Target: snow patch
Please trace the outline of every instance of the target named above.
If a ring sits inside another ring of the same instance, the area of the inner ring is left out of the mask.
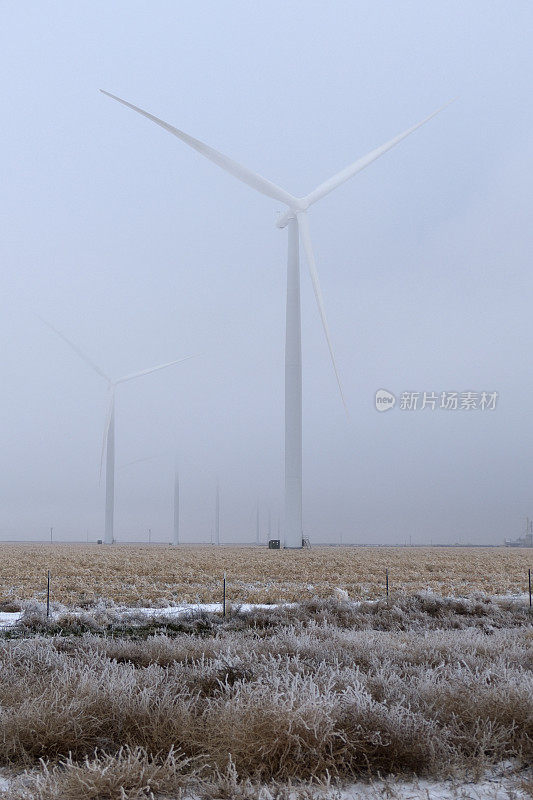
[[[516,782],[505,778],[488,779],[475,783],[468,782],[419,780],[411,781],[398,781],[394,780],[376,781],[370,784],[364,783],[355,783],[341,790],[338,795],[338,800],[381,800],[386,797],[392,800],[461,800],[513,800],[525,800],[530,797],[526,790],[519,787]]]
[[[338,587],[334,589],[334,594],[336,598],[342,601],[346,601],[349,600],[349,596],[348,592],[344,589]]]
[[[16,623],[22,616],[22,612],[0,612],[0,627],[10,627]]]

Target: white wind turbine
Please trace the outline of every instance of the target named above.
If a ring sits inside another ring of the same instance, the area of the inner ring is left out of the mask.
[[[288,227],[288,249],[285,360],[285,498],[284,547],[289,548],[302,548],[302,399],[299,243],[300,237],[305,252],[318,308],[338,386],[345,409],[346,405],[334,354],[313,252],[306,211],[309,207],[365,168],[443,110],[449,103],[434,112],[423,120],[356,161],[321,184],[305,197],[297,197],[218,151],[142,109],[104,90],[99,91],[144,116],[175,136],[239,180],[261,193],[285,204],[289,209],[276,221],[279,228]]]
[[[104,428],[100,468],[100,477],[102,473],[105,450],[106,458],[106,468],[105,472],[106,482],[105,521],[104,544],[112,544],[114,540],[114,506],[115,462],[115,395],[116,387],[120,384],[149,374],[193,358],[193,356],[182,358],[121,377],[116,380],[112,379],[97,365],[76,345],[50,323],[41,318],[44,323],[75,351],[78,356],[106,381],[109,394],[108,409]]]

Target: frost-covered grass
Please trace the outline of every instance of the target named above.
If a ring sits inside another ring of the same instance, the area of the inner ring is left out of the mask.
[[[382,631],[462,629],[476,627],[490,633],[497,629],[526,625],[532,619],[526,599],[519,597],[498,598],[477,594],[469,598],[443,598],[428,592],[369,601],[352,601],[335,597],[324,600],[317,598],[299,603],[271,604],[227,604],[227,617],[223,617],[221,604],[178,606],[158,609],[150,608],[130,608],[116,604],[112,601],[97,601],[79,606],[68,607],[58,604],[52,604],[49,618],[44,604],[33,601],[22,602],[19,613],[6,615],[18,625],[5,633],[13,638],[26,638],[30,633],[73,635],[92,633],[117,635],[124,634],[131,638],[143,638],[154,633],[199,633],[203,635],[218,631],[231,632],[262,628],[275,630],[290,625],[307,626],[311,623],[330,623],[336,627],[358,630],[378,630]]]
[[[176,618],[132,612],[127,619],[111,604],[66,611],[47,621],[42,607],[28,606],[23,622],[23,638],[0,639],[0,763],[31,771],[9,787],[13,799],[126,798],[197,796],[223,798],[288,798],[291,784],[299,797],[335,796],[333,786],[388,776],[388,786],[397,786],[398,775],[421,780],[480,779],[488,769],[507,760],[520,770],[533,761],[533,632],[525,603],[511,600],[492,602],[489,598],[445,599],[425,593],[358,605],[348,601],[316,599],[293,607],[245,612],[234,609],[229,619],[207,611]]]
[[[494,595],[521,594],[527,590],[527,570],[532,564],[533,551],[525,549],[487,548],[317,548],[300,551],[270,551],[263,547],[179,547],[149,546],[23,545],[0,544],[0,600],[44,599],[46,588],[46,573],[49,568],[52,574],[52,599],[60,603],[77,604],[103,597],[129,605],[161,605],[220,602],[222,575],[227,572],[229,598],[233,601],[251,603],[300,602],[311,597],[328,598],[337,589],[345,591],[350,599],[370,599],[380,597],[385,593],[385,569],[389,570],[391,592],[411,593],[429,589],[440,595],[468,595],[478,591]]]
[[[532,784],[526,774],[516,774],[516,770],[506,764],[488,772],[482,780],[474,781],[381,778],[355,782],[341,787],[329,779],[306,782],[295,781],[286,783],[271,782],[267,787],[246,779],[240,779],[231,760],[225,771],[207,778],[171,752],[165,759],[152,759],[140,749],[132,750],[125,748],[115,756],[97,755],[80,763],[68,758],[56,765],[42,767],[40,771],[26,774],[21,781],[6,782],[5,793],[0,795],[12,800],[136,800],[158,797],[162,800],[384,800],[506,800],[526,800],[532,796]]]

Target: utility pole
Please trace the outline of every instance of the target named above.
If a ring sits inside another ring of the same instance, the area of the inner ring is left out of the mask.
[[[51,525],[50,530],[50,541],[52,544],[53,540],[53,528]]]

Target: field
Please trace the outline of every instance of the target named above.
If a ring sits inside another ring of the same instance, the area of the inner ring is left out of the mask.
[[[21,623],[0,635],[0,763],[10,783],[3,796],[12,800],[186,800],[275,800],[415,798],[514,800],[533,796],[533,631],[526,592],[530,551],[495,549],[380,549],[326,548],[284,553],[249,548],[26,546],[2,546],[1,572],[3,608],[22,606]],[[148,615],[141,607],[220,600],[222,572],[227,571],[232,607],[227,617],[200,609],[180,616],[168,609]],[[53,614],[47,618],[42,601],[48,567],[52,573]],[[238,602],[288,601],[293,605],[243,611]],[[385,568],[390,572],[391,594],[385,598]]]
[[[428,589],[443,596],[460,596],[480,592],[499,595],[523,593],[527,591],[527,572],[533,561],[533,551],[525,549],[486,548],[318,548],[300,551],[269,551],[265,548],[241,547],[211,547],[119,546],[113,547],[74,545],[5,545],[0,545],[0,599],[42,599],[45,593],[47,569],[51,571],[53,600],[67,604],[75,604],[101,597],[129,605],[168,605],[183,602],[212,602],[220,600],[223,572],[227,573],[229,595],[234,602],[267,603],[282,601],[297,602],[311,597],[328,598],[337,588],[345,590],[351,599],[371,599],[383,596],[385,589],[385,569],[389,570],[390,587],[393,592],[411,593]]]

